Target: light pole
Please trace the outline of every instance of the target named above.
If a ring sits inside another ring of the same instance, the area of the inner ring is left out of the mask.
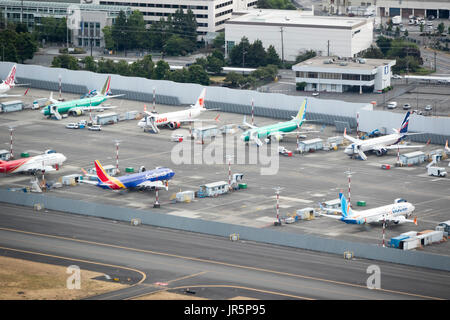
[[[254,124],[254,101],[252,97],[252,102],[251,107],[252,105],[251,113],[251,117],[252,117],[251,121],[252,127]]]
[[[153,112],[156,112],[155,108],[156,100],[156,88],[153,88]]]
[[[118,174],[120,172],[119,167],[119,146],[121,141],[119,140],[115,140],[116,152],[116,174]]]
[[[14,127],[9,127],[10,135],[10,158],[12,159],[14,158],[13,153],[13,135]]]
[[[226,155],[226,159],[228,160],[228,184],[229,190],[232,190],[231,181],[231,161],[234,157],[234,155]]]
[[[348,201],[350,208],[351,206],[351,178],[352,174],[356,173],[355,172],[351,172],[349,168],[345,173],[347,174],[348,180]]]
[[[281,225],[281,221],[279,215],[279,194],[282,189],[285,189],[280,187],[274,187],[276,188],[272,188],[276,191],[276,217],[277,221],[275,223],[276,226],[280,226]]]

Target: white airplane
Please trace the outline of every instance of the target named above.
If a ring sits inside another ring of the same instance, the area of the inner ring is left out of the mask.
[[[6,79],[1,82],[3,83],[0,83],[0,98],[15,97],[20,97],[26,95],[26,94],[28,90],[26,91],[24,95],[9,95],[4,93],[8,92],[11,89],[16,86],[22,86],[26,84],[17,84],[15,83],[16,65],[13,65],[12,69],[11,70]]]
[[[323,208],[322,204],[318,203],[323,211],[332,211],[341,213],[341,215],[329,215],[321,213],[319,215],[340,220],[348,224],[360,224],[358,225],[373,223],[380,223],[384,222],[387,224],[391,223],[398,224],[409,222],[413,223],[417,225],[417,218],[412,219],[408,219],[412,214],[415,209],[414,205],[401,199],[396,199],[395,203],[371,209],[360,211],[353,211],[351,208],[344,195],[340,192],[339,196],[341,201],[341,209],[337,209]]]
[[[201,119],[194,119],[198,117],[202,112],[216,110],[218,109],[206,109],[204,106],[204,101],[206,92],[206,88],[204,88],[201,93],[196,102],[196,103],[189,108],[184,110],[165,113],[159,114],[153,112],[149,112],[144,108],[145,117],[139,121],[138,126],[142,128],[151,128],[155,132],[159,132],[158,127],[163,126],[167,126],[172,130],[180,128],[181,124],[187,122],[218,121],[218,116],[214,119],[209,119],[205,120]]]
[[[400,128],[401,129],[392,129],[396,132],[393,134],[383,136],[365,140],[361,140],[347,135],[346,132],[346,128],[345,128],[343,137],[353,143],[345,148],[344,152],[348,155],[352,157],[358,154],[363,160],[367,160],[367,157],[364,152],[369,151],[374,151],[377,156],[381,156],[387,153],[389,149],[419,148],[420,148],[424,145],[411,146],[399,145],[399,143],[409,135],[418,134],[422,133],[407,133],[408,128],[410,112],[408,110]]]
[[[26,158],[22,158],[17,160],[5,161],[0,161],[0,173],[17,173],[21,172],[30,173],[34,173],[38,171],[44,172],[59,170],[59,168],[67,158],[63,154],[59,153],[52,152],[48,152],[43,154],[32,157]]]
[[[450,149],[448,145],[448,140],[446,140],[445,149],[446,152],[449,153],[450,153]],[[450,161],[448,165],[450,168]]]

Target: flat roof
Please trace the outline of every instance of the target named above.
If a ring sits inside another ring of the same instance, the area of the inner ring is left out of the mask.
[[[233,17],[224,24],[239,24],[274,25],[282,25],[291,26],[310,27],[335,28],[352,29],[371,22],[371,18],[355,17],[316,16],[312,15],[307,11],[293,10],[257,9],[255,10],[251,10],[246,14]]]
[[[83,11],[104,11],[111,12],[109,11],[118,12],[122,10],[126,12],[131,11],[131,7],[117,6],[108,5],[86,4],[82,4],[78,1],[77,3],[66,1],[62,2],[38,1],[28,1],[26,0],[22,2],[21,0],[2,0],[0,3],[0,7],[22,7],[22,4],[25,11],[28,8],[61,8],[68,9],[66,8],[77,6]],[[40,13],[46,13],[45,11]]]
[[[339,68],[352,69],[373,69],[377,67],[390,64],[396,60],[380,59],[370,59],[348,58],[340,59],[336,56],[330,57],[318,56],[296,64],[292,68],[295,70],[294,68],[307,67],[334,68],[333,69]],[[360,63],[359,61],[364,61],[364,63]],[[325,62],[332,62],[330,63],[323,63]]]

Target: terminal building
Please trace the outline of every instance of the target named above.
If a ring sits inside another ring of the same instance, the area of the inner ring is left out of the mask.
[[[304,91],[337,92],[341,93],[346,91],[363,92],[380,92],[389,86],[392,73],[391,69],[395,64],[396,60],[373,59],[351,58],[327,57],[315,57],[297,64],[292,67],[295,74],[296,83],[305,83]]]
[[[6,23],[11,22],[16,23],[21,22],[25,23],[32,29],[39,26],[42,18],[46,17],[63,18],[73,15],[77,15],[75,20],[80,20],[78,25],[69,26],[71,45],[79,47],[104,47],[104,39],[102,29],[106,26],[111,26],[114,20],[122,9],[128,15],[132,13],[129,7],[108,6],[96,4],[94,0],[81,0],[49,1],[32,1],[10,0],[2,0],[0,3],[0,11],[4,16]],[[69,17],[68,22],[72,19]]]
[[[255,9],[234,17],[225,23],[226,54],[246,36],[251,44],[256,40],[260,40],[266,50],[272,44],[283,61],[295,61],[298,55],[310,50],[316,51],[320,55],[334,55],[346,57],[354,57],[360,52],[369,48],[373,40],[373,18],[356,18],[321,16],[314,16],[312,11],[289,10]]]

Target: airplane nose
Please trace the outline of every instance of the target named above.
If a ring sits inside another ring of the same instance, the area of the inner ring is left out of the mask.
[[[245,135],[241,135],[240,138],[244,143],[246,139],[246,136]]]

